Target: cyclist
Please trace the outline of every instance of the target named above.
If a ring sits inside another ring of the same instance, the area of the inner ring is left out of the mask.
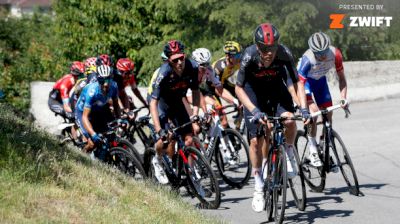
[[[262,146],[264,141],[269,146],[269,130],[267,127],[264,140],[259,130],[259,124],[267,124],[263,119],[267,114],[271,116],[293,116],[294,108],[292,99],[285,83],[288,75],[297,85],[297,94],[301,102],[302,109],[301,109],[305,122],[309,122],[310,115],[306,105],[306,99],[303,84],[298,81],[297,73],[290,50],[279,42],[279,32],[271,23],[262,23],[256,29],[254,35],[254,44],[246,48],[242,57],[235,90],[238,97],[245,107],[244,114],[250,141],[250,157],[252,164],[255,183],[255,191],[253,195],[252,207],[254,211],[261,212],[264,208],[265,201],[263,191],[264,184],[261,172],[262,162]],[[296,122],[287,120],[284,124],[286,128],[286,132],[288,161],[288,175],[292,178],[296,173],[293,150],[295,149],[293,145],[296,133]],[[256,124],[251,121],[259,122]]]
[[[192,91],[193,97],[193,114],[195,117],[198,113],[198,108],[200,104],[200,94],[198,88],[198,82],[197,78],[198,70],[198,66],[196,62],[186,58],[184,51],[184,46],[180,41],[172,40],[165,45],[163,50],[168,59],[160,68],[157,76],[152,85],[152,89],[150,105],[150,111],[155,128],[157,141],[155,145],[156,151],[156,155],[152,161],[154,168],[156,177],[161,184],[168,184],[168,179],[163,169],[160,164],[160,158],[164,151],[163,142],[167,136],[168,120],[172,121],[174,125],[178,126],[190,121],[190,118],[181,99],[184,98],[189,87]],[[179,134],[182,135],[186,145],[192,145],[192,128],[200,129],[197,124],[193,123],[192,127],[187,127],[180,130]],[[174,143],[170,142],[167,152],[171,159],[173,153],[173,147]]]
[[[97,76],[96,81],[85,86],[78,100],[75,112],[75,118],[79,127],[82,131],[83,135],[88,139],[88,144],[83,149],[84,152],[90,152],[94,149],[95,143],[100,143],[102,137],[97,133],[106,131],[107,127],[107,122],[114,120],[110,110],[110,101],[112,101],[116,118],[120,113],[118,103],[118,88],[116,83],[112,80],[111,67],[106,65],[99,65],[96,70]]]
[[[298,65],[298,69],[300,80],[304,83],[306,92],[308,105],[311,112],[317,112],[321,108],[326,108],[332,105],[332,100],[329,89],[326,76],[331,72],[336,73],[339,79],[339,86],[341,97],[345,101],[344,108],[348,107],[347,99],[347,84],[344,72],[342,55],[339,49],[332,46],[331,45],[329,36],[322,32],[318,32],[311,35],[308,41],[309,48],[303,55]],[[310,164],[317,167],[322,166],[322,163],[318,155],[316,139],[315,138],[317,130],[316,122],[313,122],[311,132],[308,137],[310,145],[309,152],[309,156]],[[338,171],[336,164],[331,164],[333,173]],[[328,116],[330,122],[332,119],[332,112],[330,112]]]
[[[71,90],[75,84],[78,79],[84,77],[84,64],[79,61],[74,61],[70,67],[70,73],[64,76],[55,83],[52,90],[49,95],[48,104],[49,108],[54,112],[66,118],[72,119],[73,117],[70,101],[69,94]]]
[[[123,106],[127,111],[134,108],[133,100],[133,96],[130,91],[125,88],[130,88],[136,96],[143,104],[144,106],[149,107],[146,101],[141,94],[137,87],[135,77],[133,72],[134,70],[134,62],[127,58],[122,58],[117,61],[116,67],[117,71],[115,76],[114,74],[114,80],[117,84],[119,89],[119,98],[121,99]]]

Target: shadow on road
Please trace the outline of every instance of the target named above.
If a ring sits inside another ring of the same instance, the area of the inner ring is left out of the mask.
[[[324,192],[325,195],[337,195],[343,193],[347,193],[349,192],[349,188],[346,186],[347,187],[331,188],[327,188]],[[364,188],[364,190],[369,189],[378,190],[382,188],[382,187],[388,185],[383,183],[381,184],[365,184],[359,185],[361,193],[362,192]]]

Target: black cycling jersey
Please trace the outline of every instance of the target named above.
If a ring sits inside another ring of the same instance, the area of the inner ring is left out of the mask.
[[[196,62],[189,59],[185,59],[185,67],[183,72],[181,76],[174,73],[172,67],[167,63],[165,63],[161,66],[158,74],[152,85],[153,89],[151,96],[152,98],[157,99],[163,98],[166,102],[171,103],[181,102],[182,98],[186,96],[186,93],[189,87],[193,90],[198,90],[199,86],[198,81],[198,66]]]
[[[256,50],[256,45],[251,45],[246,49],[242,58],[236,85],[243,87],[250,85],[257,98],[262,98],[268,100],[277,101],[281,98],[288,92],[285,83],[287,79],[288,74],[295,84],[298,80],[298,76],[292,55],[289,49],[283,45],[279,45],[275,59],[269,67],[264,67],[257,49]]]

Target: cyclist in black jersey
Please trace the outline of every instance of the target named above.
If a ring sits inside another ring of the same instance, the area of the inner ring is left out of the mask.
[[[186,96],[186,93],[189,88],[192,90],[193,102],[193,116],[197,116],[200,103],[200,95],[197,74],[198,76],[198,66],[196,62],[186,58],[184,51],[184,46],[180,41],[170,40],[164,47],[164,53],[168,58],[167,63],[161,65],[157,76],[152,85],[152,89],[150,105],[150,111],[153,121],[156,133],[157,139],[155,146],[157,153],[152,162],[155,171],[155,175],[159,182],[163,184],[169,183],[160,162],[160,158],[163,153],[163,140],[167,137],[168,121],[169,119],[175,126],[179,126],[191,120],[181,99]],[[187,146],[192,144],[192,128],[199,129],[199,126],[194,122],[192,127],[188,126],[180,130],[179,134],[181,134]],[[173,154],[173,147],[174,143],[170,142],[167,152],[171,158]]]
[[[245,107],[244,114],[250,141],[250,156],[254,172],[255,184],[255,190],[252,205],[254,211],[259,212],[263,210],[265,201],[263,193],[263,181],[261,172],[262,160],[263,154],[267,156],[267,152],[262,154],[262,148],[263,144],[269,145],[269,129],[266,128],[265,139],[257,129],[260,124],[266,125],[267,124],[263,119],[266,115],[273,116],[293,116],[294,108],[292,98],[286,85],[286,81],[289,76],[292,81],[297,84],[297,95],[301,102],[303,116],[308,123],[310,116],[306,104],[306,99],[304,89],[304,85],[299,81],[293,58],[289,49],[283,45],[279,44],[279,31],[271,24],[265,23],[258,26],[255,31],[254,36],[255,44],[248,47],[243,53],[235,89],[237,96]],[[293,146],[296,130],[296,126],[295,121],[285,121],[287,145],[288,143],[287,152],[290,159],[288,164],[292,169],[288,168],[288,175],[294,177],[296,173],[294,161]]]

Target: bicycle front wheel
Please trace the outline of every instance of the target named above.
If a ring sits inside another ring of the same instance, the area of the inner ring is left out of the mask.
[[[310,160],[308,159],[309,151],[309,144],[308,140],[307,135],[303,130],[298,130],[296,135],[295,142],[295,146],[298,151],[300,162],[300,167],[307,185],[315,192],[322,192],[325,187],[326,174],[323,167],[315,167],[310,164]],[[320,156],[321,161],[323,161],[321,154]]]
[[[349,188],[349,192],[354,195],[359,195],[360,193],[357,175],[356,174],[355,169],[350,156],[347,149],[338,133],[333,130],[332,131],[332,135],[333,139],[332,144],[333,142],[332,148],[333,154],[336,160],[337,161],[333,161],[338,165],[346,183]]]
[[[108,163],[122,172],[132,177],[136,180],[142,180],[146,178],[147,176],[141,164],[137,158],[130,152],[120,147],[114,147],[109,150],[109,156]]]
[[[275,176],[273,176],[273,199],[274,215],[275,223],[279,224],[283,223],[286,206],[287,181],[287,171],[286,154],[284,146],[280,145],[275,153],[275,162],[272,158],[272,164],[273,162],[276,169]]]
[[[249,147],[248,145],[242,136],[238,131],[228,128],[223,131],[222,134],[226,144],[226,150],[223,149],[220,138],[218,139],[214,147],[219,150],[214,150],[215,154],[215,159],[222,178],[227,184],[233,187],[240,188],[247,183],[250,177],[251,173],[251,167],[249,155]]]
[[[192,194],[199,199],[200,203],[198,206],[199,208],[212,209],[217,209],[220,204],[220,200],[221,196],[217,178],[216,178],[215,174],[207,161],[200,151],[193,147],[185,147],[185,155],[188,160],[188,164],[184,165],[186,176],[187,174],[187,181],[190,187]]]

